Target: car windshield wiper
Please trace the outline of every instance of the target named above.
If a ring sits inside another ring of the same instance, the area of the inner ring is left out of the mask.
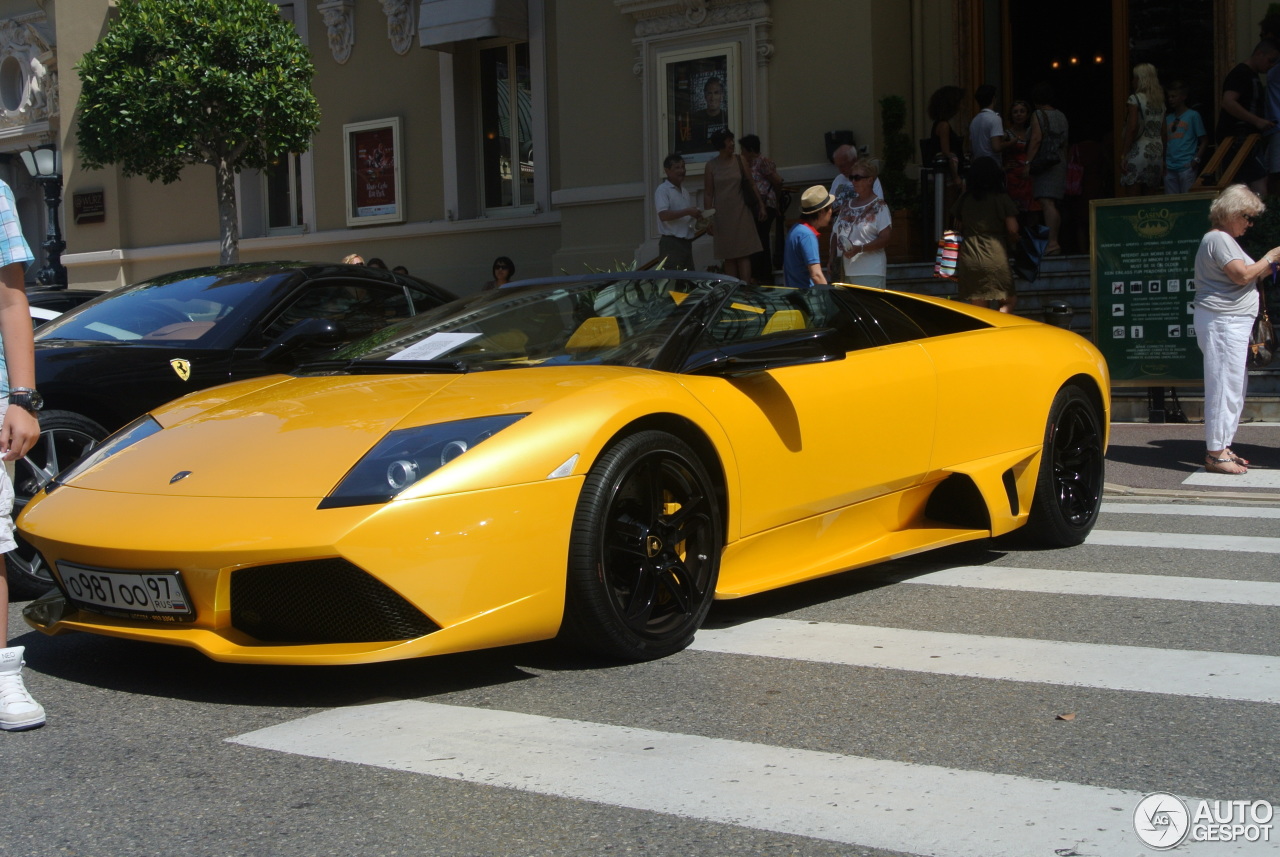
[[[36,344],[51,347],[64,347],[68,348],[88,346],[121,346],[133,343],[136,340],[107,340],[85,339],[72,337],[60,338],[50,337],[36,340]]]
[[[297,367],[292,374],[297,375],[338,374],[397,374],[440,373],[463,374],[468,372],[469,366],[461,361],[439,360],[325,360],[305,363]]]

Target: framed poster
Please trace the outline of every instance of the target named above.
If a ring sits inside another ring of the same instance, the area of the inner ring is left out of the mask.
[[[704,47],[659,53],[657,59],[659,87],[659,127],[661,157],[674,152],[683,156],[690,174],[703,173],[706,162],[717,156],[708,139],[717,131],[727,129],[739,137],[746,132],[742,128],[741,85],[739,71],[739,44],[734,42]]]
[[[1097,200],[1091,202],[1092,267],[1094,341],[1106,358],[1114,386],[1166,386],[1201,383],[1204,361],[1195,339],[1193,308],[1196,292],[1194,266],[1201,238],[1209,228],[1208,211],[1214,193],[1190,194]]]
[[[401,222],[405,219],[402,192],[402,169],[400,163],[400,119],[394,118],[344,125],[344,138],[346,173],[346,221],[348,226]]]

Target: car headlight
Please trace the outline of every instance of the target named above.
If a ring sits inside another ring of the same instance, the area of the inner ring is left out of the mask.
[[[409,428],[391,432],[361,458],[329,495],[320,502],[319,509],[382,503],[389,501],[410,486],[464,453],[472,447],[526,416],[522,413],[487,417]]]
[[[102,443],[92,447],[83,455],[58,473],[47,484],[45,492],[49,493],[110,457],[151,435],[162,431],[162,427],[151,415],[144,415],[108,437]]]

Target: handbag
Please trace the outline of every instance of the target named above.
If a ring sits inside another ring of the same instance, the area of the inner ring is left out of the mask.
[[[1069,196],[1082,196],[1084,169],[1078,158],[1078,145],[1073,145],[1070,150],[1070,157],[1066,169],[1065,193]]]
[[[945,230],[938,242],[933,276],[941,278],[955,278],[959,249],[962,239],[960,233],[954,230]]]
[[[1049,138],[1047,116],[1041,111],[1037,111],[1038,115],[1042,116],[1041,122],[1042,138],[1041,145],[1035,157],[1030,161],[1029,171],[1032,176],[1037,176],[1047,172],[1061,163],[1056,136],[1054,134],[1054,150],[1052,154],[1045,153],[1045,144]]]
[[[1254,368],[1269,366],[1273,359],[1277,343],[1274,327],[1269,318],[1264,293],[1259,282],[1260,309],[1251,330],[1249,348],[1246,358],[1247,366]]]
[[[763,220],[766,216],[762,209],[763,203],[756,190],[750,172],[741,156],[737,156],[740,169],[740,190],[744,199],[744,204],[755,220]]]

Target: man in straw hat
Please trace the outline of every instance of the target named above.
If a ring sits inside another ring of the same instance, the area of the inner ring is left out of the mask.
[[[824,285],[828,282],[821,268],[821,259],[818,240],[819,230],[828,226],[831,221],[835,199],[822,185],[809,187],[802,195],[800,208],[801,218],[788,235],[784,250],[784,282],[788,287],[805,288],[815,285]]]

